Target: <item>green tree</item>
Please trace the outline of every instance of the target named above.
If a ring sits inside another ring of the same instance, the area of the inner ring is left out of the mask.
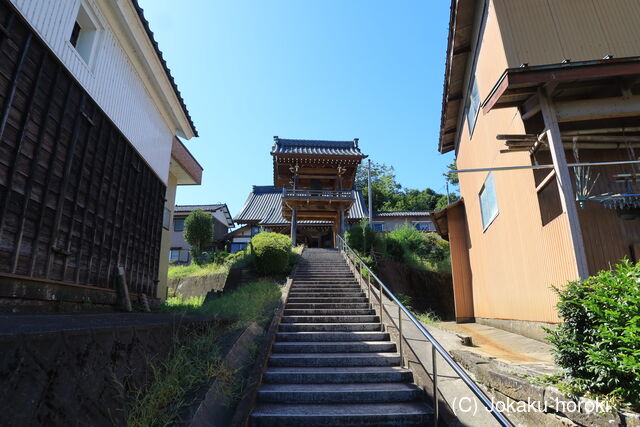
[[[211,244],[213,233],[213,222],[211,216],[201,209],[196,209],[185,219],[183,234],[186,241],[191,245],[193,258],[197,263],[205,247],[209,246]]]
[[[459,182],[458,173],[446,171],[448,172],[442,174],[449,183],[450,184],[454,186],[458,186]],[[457,170],[457,166],[455,161],[454,161],[447,166],[448,170]]]
[[[395,203],[402,188],[402,186],[397,182],[393,167],[378,163],[372,162],[371,167],[371,176],[373,195],[373,211],[384,210],[383,206],[390,203]],[[368,206],[369,197],[368,190],[368,169],[366,164],[361,164],[357,171],[355,182],[355,188],[362,191],[367,208]]]
[[[371,174],[373,197],[373,211],[425,210],[431,210],[435,209],[438,202],[442,195],[429,188],[423,190],[413,189],[404,189],[401,184],[397,181],[393,167],[378,163],[372,161]],[[362,191],[366,203],[368,208],[368,197],[367,164],[361,164],[358,169],[355,181],[355,188]]]

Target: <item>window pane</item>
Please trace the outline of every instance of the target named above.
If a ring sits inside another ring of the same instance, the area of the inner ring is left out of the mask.
[[[480,204],[483,226],[486,229],[491,222],[498,214],[498,208],[495,190],[493,175],[489,173],[480,194]]]
[[[170,226],[171,214],[171,210],[165,207],[164,210],[163,214],[163,218],[162,225],[163,223],[163,228],[169,230]]]
[[[469,132],[472,136],[475,126],[476,119],[479,111],[480,105],[480,97],[475,76],[473,76],[471,91],[469,97],[467,109],[467,119],[469,130]]]
[[[174,231],[183,231],[184,227],[184,219],[178,219],[174,220]]]

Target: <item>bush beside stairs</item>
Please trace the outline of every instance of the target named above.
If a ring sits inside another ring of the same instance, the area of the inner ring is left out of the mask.
[[[257,403],[252,413],[252,426],[406,426],[429,425],[433,423],[433,410],[426,404],[423,390],[414,384],[411,371],[403,368],[395,344],[381,326],[380,320],[339,251],[330,249],[305,249],[297,268],[269,360],[258,392]]]

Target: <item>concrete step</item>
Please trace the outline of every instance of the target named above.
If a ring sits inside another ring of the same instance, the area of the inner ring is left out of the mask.
[[[279,330],[283,332],[309,332],[332,331],[348,332],[367,331],[380,331],[381,327],[380,323],[280,323]]]
[[[309,316],[293,315],[291,316],[283,316],[281,322],[284,323],[375,323],[381,321],[377,315],[361,315],[347,316],[343,315],[323,316]]]
[[[400,366],[400,356],[396,353],[374,353],[275,353],[270,356],[269,361],[269,367],[353,367],[374,366],[378,367],[383,366]]]
[[[325,273],[303,273],[305,274],[297,273],[293,276],[293,280],[316,279],[352,279],[356,277],[351,273],[336,273],[329,272]]]
[[[355,281],[349,282],[341,282],[329,281],[319,282],[316,281],[312,282],[293,282],[292,286],[292,290],[295,289],[321,288],[342,288],[361,289],[359,283]]]
[[[413,376],[410,370],[399,367],[377,367],[335,367],[285,368],[271,367],[266,370],[263,377],[264,383],[287,384],[333,384],[356,383],[413,382]]]
[[[290,292],[314,292],[323,290],[334,291],[339,291],[364,292],[360,286],[356,283],[344,284],[332,284],[326,283],[324,284],[318,284],[304,285],[296,284],[292,286]]]
[[[332,315],[341,315],[345,316],[354,315],[371,315],[376,314],[374,310],[369,308],[359,309],[290,309],[285,307],[284,314],[286,316],[309,316]]]
[[[407,403],[369,404],[283,404],[263,403],[256,405],[252,415],[252,426],[259,427],[285,427],[300,426],[311,427],[344,426],[377,426],[381,427],[392,426],[410,427],[431,425],[433,421],[433,410],[423,402],[405,402]]]
[[[317,299],[323,299],[328,301],[331,299],[360,298],[365,298],[365,301],[367,301],[362,291],[359,292],[355,291],[348,291],[344,292],[340,291],[324,290],[321,290],[313,292],[302,291],[290,292],[289,297],[297,300],[300,299],[312,298]]]
[[[328,403],[377,403],[408,402],[416,400],[422,396],[423,392],[420,388],[413,384],[407,383],[357,383],[355,384],[263,384],[258,393],[258,401],[262,402],[283,403],[305,403],[309,404]]]
[[[330,302],[310,303],[306,302],[302,303],[293,301],[287,301],[286,308],[289,309],[366,309],[370,308],[368,303],[364,302]]]
[[[324,302],[322,301],[331,302],[367,302],[368,300],[360,294],[354,293],[343,293],[321,292],[316,293],[297,293],[293,295],[290,295],[287,301],[292,302]]]
[[[330,281],[311,281],[309,282],[293,282],[292,289],[297,288],[316,288],[329,287],[358,288],[359,290],[360,286],[357,281],[344,282]]]
[[[389,341],[390,337],[388,333],[384,332],[365,332],[367,331],[339,332],[335,331],[319,332],[299,331],[301,332],[278,332],[275,338],[279,341],[296,342],[300,341],[305,342],[335,342],[358,341]]]
[[[388,341],[347,341],[339,342],[274,342],[272,348],[274,353],[366,353],[376,353],[389,352],[393,353],[397,350],[395,343]]]
[[[309,294],[308,296],[304,296],[300,297],[296,296],[292,297],[290,295],[287,301],[290,304],[315,304],[338,303],[355,303],[357,304],[362,303],[369,304],[367,299],[363,296],[358,296],[346,297],[337,295],[328,297],[318,297],[314,294]]]

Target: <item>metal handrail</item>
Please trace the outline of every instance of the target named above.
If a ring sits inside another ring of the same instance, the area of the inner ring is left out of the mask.
[[[435,421],[436,425],[438,421],[438,398],[436,352],[439,353],[465,384],[481,402],[485,408],[489,411],[499,424],[506,427],[512,427],[513,425],[505,416],[496,409],[489,398],[469,376],[464,370],[449,354],[435,338],[395,296],[362,260],[354,250],[350,248],[342,236],[337,235],[338,248],[349,257],[349,252],[355,257],[360,267],[353,266],[359,271],[360,277],[363,280],[362,271],[364,267],[370,276],[373,277],[378,284],[380,289],[380,321],[382,324],[382,301],[383,291],[398,305],[399,313],[400,356],[402,362],[402,317],[399,312],[404,312],[411,321],[432,345],[432,355],[433,385]],[[370,297],[371,278],[367,279],[368,287],[368,293]]]

